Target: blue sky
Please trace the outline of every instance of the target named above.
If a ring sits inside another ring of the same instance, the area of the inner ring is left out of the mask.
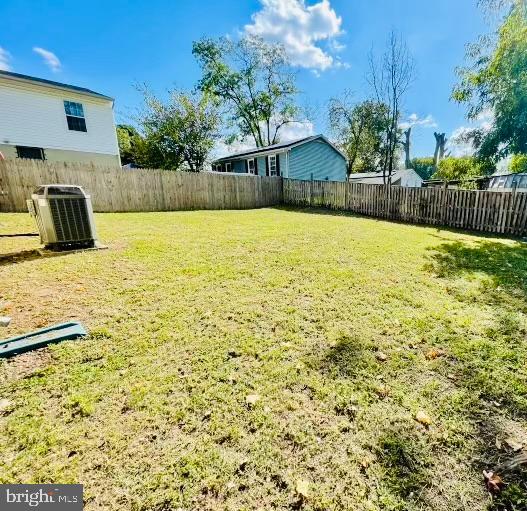
[[[117,98],[115,108],[117,121],[127,121],[140,103],[140,97],[133,87],[134,83],[145,82],[160,94],[173,86],[192,88],[199,77],[199,70],[191,53],[192,41],[204,36],[238,35],[244,32],[257,33],[268,39],[284,42],[298,70],[298,83],[302,91],[299,103],[309,105],[314,111],[314,126],[307,125],[291,131],[289,137],[306,131],[327,132],[325,111],[329,98],[351,88],[358,99],[369,96],[364,76],[367,68],[367,55],[371,47],[381,50],[392,28],[404,37],[416,62],[417,78],[406,99],[404,115],[415,123],[413,156],[431,155],[434,148],[433,130],[444,131],[449,135],[467,124],[464,109],[448,99],[456,79],[454,68],[463,63],[465,45],[490,29],[475,0],[265,0],[203,0],[199,1],[165,0],[123,0],[79,2],[1,0],[0,5],[0,68],[87,87]]]

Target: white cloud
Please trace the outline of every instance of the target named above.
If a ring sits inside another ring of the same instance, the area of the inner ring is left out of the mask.
[[[472,128],[465,126],[461,126],[454,130],[451,134],[447,143],[447,151],[449,151],[451,156],[457,157],[470,156],[475,152],[474,148],[471,142],[465,141],[462,140],[467,133],[471,131]]]
[[[217,141],[211,155],[213,159],[221,158],[230,154],[241,152],[252,149],[255,147],[254,141],[247,138],[246,139],[239,141],[238,140],[230,144],[228,144],[222,140]]]
[[[38,47],[33,47],[33,51],[41,56],[46,64],[53,72],[57,72],[61,70],[62,65],[58,57],[52,52],[48,50]]]
[[[314,135],[314,124],[310,121],[306,121],[302,122],[298,122],[285,125],[280,131],[280,141],[285,142],[307,137]]]
[[[420,118],[417,113],[412,113],[407,120],[399,124],[401,129],[407,129],[411,127],[419,126],[425,128],[434,128],[438,126],[432,115],[430,114],[423,118]]]
[[[480,112],[476,118],[477,122],[483,130],[488,131],[490,130],[494,122],[494,111],[490,108],[486,108]]]
[[[10,53],[6,50],[4,48],[0,47],[0,70],[7,71],[11,71],[12,67],[11,69],[10,63],[11,57]]]
[[[346,49],[346,45],[341,43],[337,40],[335,39],[331,39],[329,42],[329,47],[335,52],[340,52]]]
[[[329,0],[323,0],[312,5],[306,5],[305,0],[261,0],[262,9],[252,16],[252,23],[245,26],[245,32],[250,35],[259,36],[268,41],[283,44],[290,58],[293,65],[321,71],[335,67],[338,61],[327,51],[321,48],[318,44],[322,42],[327,42],[330,49],[336,52],[341,51],[345,47],[335,40],[342,32],[341,28],[342,20],[331,6]]]

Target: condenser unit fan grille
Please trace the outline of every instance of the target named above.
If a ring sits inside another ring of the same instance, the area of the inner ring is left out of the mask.
[[[82,198],[59,198],[61,199],[50,198],[49,203],[58,242],[72,242],[90,240],[92,237],[88,211],[86,205],[86,201]]]

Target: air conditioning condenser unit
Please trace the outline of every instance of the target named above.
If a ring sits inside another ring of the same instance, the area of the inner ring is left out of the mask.
[[[97,238],[90,196],[80,186],[59,184],[43,185],[36,189],[27,203],[30,214],[35,217],[39,230],[41,242],[48,248],[63,250],[68,249],[95,247]]]

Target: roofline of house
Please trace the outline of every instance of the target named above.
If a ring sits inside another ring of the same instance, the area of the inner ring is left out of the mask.
[[[438,184],[447,182],[452,184],[469,181],[484,181],[492,178],[493,177],[500,177],[498,176],[490,175],[492,176],[480,176],[470,177],[463,179],[432,179],[424,180],[423,182],[427,184]]]
[[[517,173],[510,172],[506,173],[498,174],[493,174],[489,176],[484,176],[490,178],[498,177],[502,177],[514,175],[527,175],[527,172],[521,172]]]
[[[315,140],[322,139],[328,144],[347,161],[346,156],[333,144],[323,135],[321,134],[294,141],[289,144],[274,149],[272,145],[265,148],[255,148],[254,151],[237,153],[217,159],[212,162],[214,164],[219,163],[249,159],[265,155],[270,153],[277,154],[286,152],[294,148]]]
[[[277,154],[287,152],[292,146],[285,146],[275,149],[271,149],[267,150],[259,148],[253,152],[245,153],[238,153],[233,155],[229,155],[218,159],[213,161],[212,163],[222,163],[226,162],[242,160],[256,158],[265,155],[269,153]]]
[[[56,89],[63,90],[110,101],[114,104],[114,98],[98,93],[89,89],[54,81],[7,71],[0,70],[0,78],[3,78],[19,82],[28,83],[45,86]]]
[[[350,174],[351,176],[356,175],[366,175],[374,177],[381,176],[382,176],[384,171],[380,170],[378,171],[359,173],[352,173]],[[396,169],[392,170],[392,174],[408,171],[416,172],[415,169],[409,168],[406,168],[402,169]]]
[[[366,175],[368,176],[361,175],[363,176],[357,176],[355,178],[352,172],[349,176],[349,178],[350,180],[355,179],[376,179],[380,177],[383,177],[383,173],[381,172],[377,173],[372,173],[372,175]],[[395,173],[396,172],[392,172],[392,177]],[[387,174],[386,177],[389,177]]]

